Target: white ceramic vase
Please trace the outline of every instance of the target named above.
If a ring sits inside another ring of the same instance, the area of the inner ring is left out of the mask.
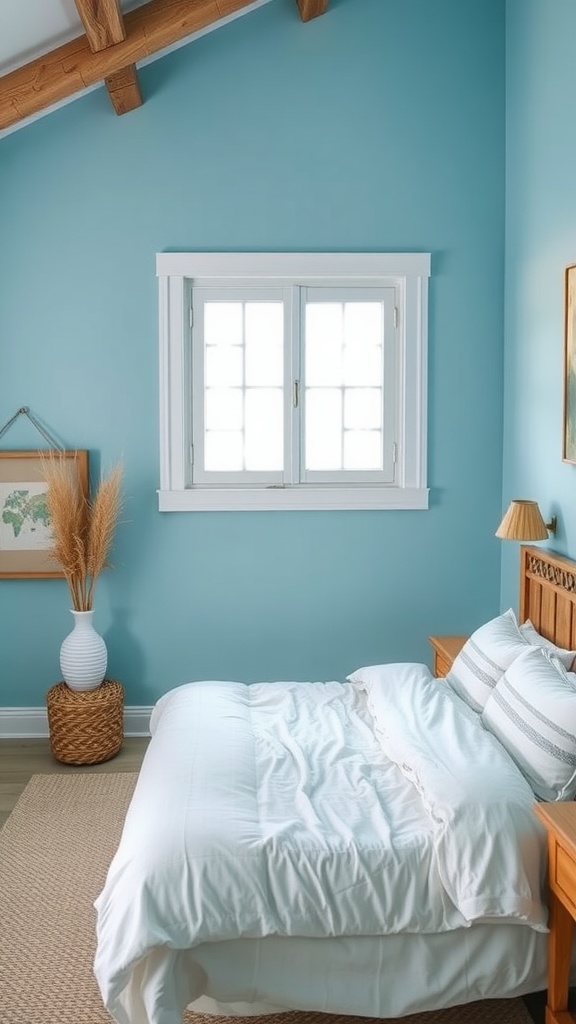
[[[104,680],[107,666],[107,649],[103,638],[97,633],[92,624],[93,610],[83,611],[71,610],[74,620],[74,628],[63,641],[60,652],[60,666],[63,679],[72,690],[83,691],[96,689]]]

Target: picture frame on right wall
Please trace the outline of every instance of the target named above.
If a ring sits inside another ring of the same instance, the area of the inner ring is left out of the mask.
[[[565,267],[564,298],[564,382],[563,439],[562,458],[564,462],[576,464],[576,264]]]

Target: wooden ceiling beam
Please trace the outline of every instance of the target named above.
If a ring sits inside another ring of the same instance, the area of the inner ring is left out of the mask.
[[[136,69],[135,65],[130,65],[104,79],[110,100],[117,114],[121,115],[137,108],[143,103]]]
[[[327,12],[329,0],[297,0],[298,5],[302,21],[306,22]]]
[[[253,0],[151,0],[146,4],[124,15],[126,39],[96,52],[92,52],[86,35],[82,35],[0,78],[0,130],[7,128],[21,120],[66,99],[90,86],[97,84],[161,50],[243,8],[250,6]]]
[[[90,47],[93,52],[97,52],[122,41],[127,37],[119,0],[74,0],[77,11],[85,30]]]
[[[126,31],[119,0],[75,0],[75,4],[86,34],[92,52],[99,52],[126,39]],[[139,107],[143,103],[135,64],[131,64],[103,79],[116,114],[121,115]]]
[[[86,30],[85,34],[0,77],[0,131],[105,80],[115,109],[122,112],[141,102],[135,67],[137,63],[222,19],[250,6],[253,0],[153,0],[122,16],[118,0],[75,0]],[[329,0],[297,0],[302,20],[307,21],[326,12]],[[100,48],[93,50],[91,42]]]

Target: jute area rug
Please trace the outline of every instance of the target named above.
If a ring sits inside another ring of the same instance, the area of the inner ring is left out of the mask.
[[[103,1006],[91,968],[95,950],[93,901],[102,887],[108,866],[118,842],[124,818],[137,776],[127,773],[34,775],[0,833],[0,1024],[110,1024],[112,1019]],[[533,1024],[522,999],[482,1001],[461,1007],[403,1018],[404,1024]],[[237,1024],[367,1024],[369,1019],[313,1013],[292,1012],[256,1018],[231,1018]],[[186,1012],[183,1024],[216,1024],[225,1019]]]

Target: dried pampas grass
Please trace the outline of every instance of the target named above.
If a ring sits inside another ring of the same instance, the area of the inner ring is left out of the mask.
[[[100,482],[93,500],[86,500],[67,461],[56,453],[51,453],[43,459],[43,475],[48,485],[47,502],[53,537],[50,554],[60,565],[69,587],[74,611],[92,610],[95,585],[101,573],[107,566],[115,530],[122,505],[121,487],[122,467],[118,464]]]

